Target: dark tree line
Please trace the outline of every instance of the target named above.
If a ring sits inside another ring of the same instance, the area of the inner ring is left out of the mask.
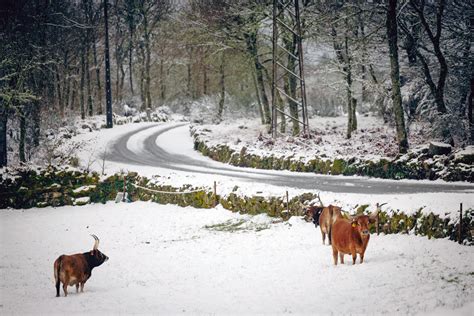
[[[471,1],[451,0],[373,0],[341,1],[305,0],[301,2],[304,43],[316,43],[331,51],[329,69],[337,74],[340,98],[329,103],[342,103],[348,118],[346,138],[357,130],[357,112],[364,108],[378,111],[386,122],[393,123],[397,131],[400,153],[408,150],[409,121],[419,118],[432,122],[438,137],[450,142],[474,141],[472,98],[474,87],[474,65],[471,51],[474,22],[474,5]],[[237,95],[255,108],[263,124],[270,124],[271,84],[271,18],[273,0],[197,0],[181,1],[159,0],[108,0],[113,100],[119,105],[125,102],[134,103],[143,111],[177,100],[195,100],[205,96],[217,97],[216,120],[220,121],[230,98]],[[103,115],[105,110],[104,53],[105,37],[103,10],[103,0],[5,0],[0,9],[0,166],[7,165],[7,152],[17,152],[19,161],[26,162],[42,141],[46,118],[55,117],[57,122],[66,122],[67,118]],[[282,57],[288,70],[297,67],[290,55],[298,53],[292,33],[282,30],[280,40],[288,55]],[[299,114],[291,99],[276,93],[279,109],[298,119]],[[293,77],[286,76],[281,78],[285,93],[295,99],[299,92]],[[282,115],[281,133],[291,123],[291,133],[297,135],[300,129],[297,120],[286,121]],[[324,99],[316,94],[309,102],[310,107]],[[291,25],[292,16],[288,15],[281,18]],[[306,87],[320,92],[328,87]],[[304,76],[312,76],[311,67]],[[406,90],[416,90],[411,96]]]
[[[2,116],[0,123],[0,166],[7,165],[8,139],[14,137],[14,131],[7,132],[8,121],[19,121],[18,152],[20,161],[25,162],[40,143],[42,135],[41,127],[45,117],[56,116],[58,121],[77,115],[84,119],[88,116],[104,114],[105,93],[103,80],[104,62],[104,0],[79,0],[75,1],[45,0],[8,0],[2,2],[0,9],[0,34],[1,38],[0,57],[0,112]],[[139,80],[140,84],[140,93],[144,108],[151,107],[150,87],[151,37],[157,23],[169,13],[171,7],[168,1],[134,0],[109,0],[108,10],[115,73],[114,80],[115,99],[121,100],[125,77],[124,63],[128,57],[130,88],[133,92],[134,64],[137,60],[140,64]]]

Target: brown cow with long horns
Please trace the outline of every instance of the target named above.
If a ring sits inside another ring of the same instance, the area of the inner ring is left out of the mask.
[[[63,287],[64,295],[67,296],[67,287],[70,286],[76,285],[76,292],[79,292],[79,285],[81,288],[81,292],[83,292],[84,285],[91,275],[92,269],[100,265],[109,259],[107,256],[98,250],[99,242],[99,238],[95,235],[91,235],[95,240],[93,248],[91,251],[80,254],[68,255],[62,255],[55,260],[54,265],[54,272],[56,291],[56,296],[60,297],[60,282],[63,282]]]

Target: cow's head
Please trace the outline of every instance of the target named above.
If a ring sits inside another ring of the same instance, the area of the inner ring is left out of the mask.
[[[308,206],[305,210],[305,215],[304,217],[305,221],[309,222],[313,221],[312,222],[317,226],[319,222],[319,218],[322,212],[323,208],[324,207],[314,206]]]
[[[100,239],[95,235],[91,235],[95,240],[93,248],[90,252],[92,262],[93,266],[99,266],[109,259],[108,256],[107,256],[100,251],[98,249]]]
[[[350,218],[352,227],[358,231],[362,236],[367,236],[370,234],[369,229],[369,224],[371,223],[375,223],[380,207],[384,204],[380,205],[377,202],[377,206],[376,210],[369,215],[361,215],[353,217]]]
[[[369,216],[365,215],[358,215],[360,216],[353,217],[351,221],[351,226],[352,224],[353,229],[357,230],[362,236],[366,236],[370,234],[368,226],[371,221],[372,221]]]

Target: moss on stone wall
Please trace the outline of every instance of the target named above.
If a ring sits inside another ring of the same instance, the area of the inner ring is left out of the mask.
[[[393,159],[395,160],[382,159],[375,161],[369,160],[365,161],[361,160],[356,157],[345,159],[339,158],[333,159],[322,157],[316,157],[306,162],[290,157],[260,156],[248,153],[248,149],[244,147],[238,153],[225,145],[219,145],[215,147],[208,147],[204,141],[199,140],[198,136],[195,135],[194,148],[203,154],[215,160],[237,166],[262,169],[287,170],[301,172],[313,172],[319,174],[346,175],[357,175],[388,179],[425,179],[434,180],[440,178],[447,181],[463,181],[474,182],[474,166],[465,164],[438,157],[435,161],[423,153],[416,156],[419,153],[411,153],[404,159]]]
[[[77,197],[89,197],[90,203],[103,203],[107,201],[114,200],[118,192],[123,192],[124,176],[119,174],[113,175],[101,181],[97,173],[83,173],[76,171],[51,168],[37,171],[31,170],[18,171],[14,178],[2,176],[0,180],[0,209],[9,208],[24,208],[69,205],[74,205]],[[241,196],[234,193],[224,196],[214,197],[212,192],[205,188],[201,189],[188,186],[177,188],[170,186],[150,184],[147,178],[141,177],[134,173],[129,173],[126,177],[126,189],[131,201],[151,201],[162,204],[174,204],[199,208],[213,208],[216,201],[230,211],[254,215],[263,213],[286,220],[292,216],[303,216],[305,205],[316,198],[315,194],[307,193],[294,197],[287,202],[285,197]],[[411,215],[398,211],[389,213],[380,211],[379,218],[379,230],[387,234],[396,233],[414,234],[426,236],[430,238],[448,238],[456,241],[459,228],[458,223],[451,222],[449,218],[442,218],[432,213],[426,214],[421,209]],[[474,226],[474,210],[468,210],[464,213],[463,224],[464,244],[473,244],[472,230]],[[169,192],[198,191],[184,194],[155,193],[136,187],[133,183],[153,190]],[[357,209],[356,213],[365,213],[368,205],[364,204]],[[322,165],[332,168],[338,168],[344,164],[328,165],[325,161]],[[88,186],[87,189],[73,191],[83,186]],[[371,227],[371,231],[375,233],[375,227]]]

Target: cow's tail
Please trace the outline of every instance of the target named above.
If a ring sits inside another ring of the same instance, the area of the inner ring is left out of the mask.
[[[56,296],[59,297],[60,295],[60,271],[62,263],[63,255],[56,260],[56,261],[54,274],[55,278]]]

